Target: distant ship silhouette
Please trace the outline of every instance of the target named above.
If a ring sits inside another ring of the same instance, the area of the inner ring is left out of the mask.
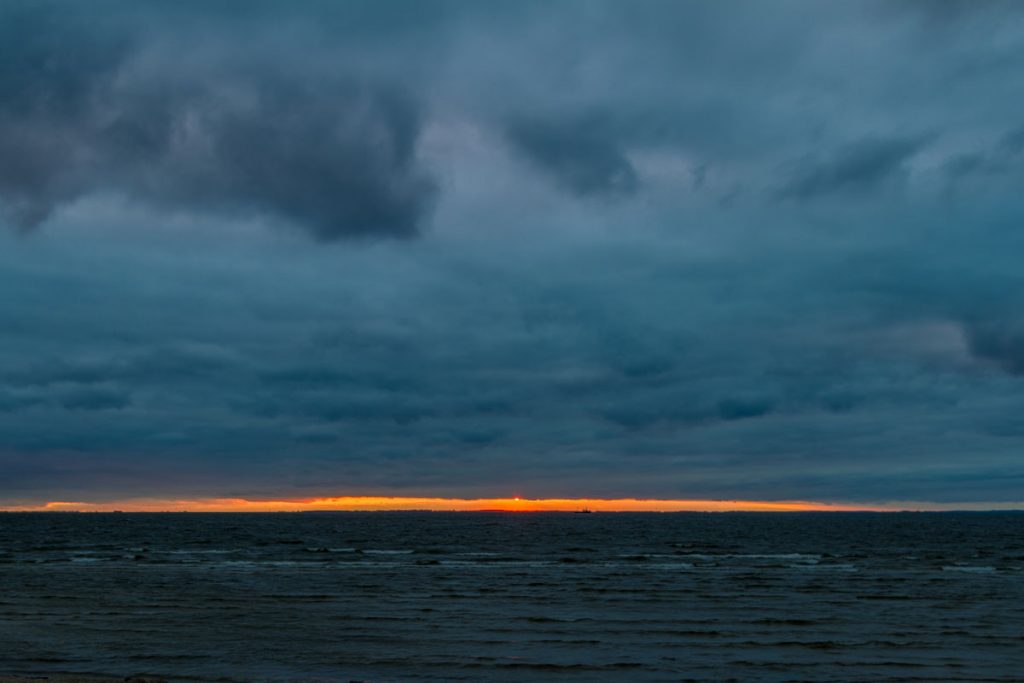
[[[586,507],[574,511],[576,515],[577,514],[591,514],[592,510]]]

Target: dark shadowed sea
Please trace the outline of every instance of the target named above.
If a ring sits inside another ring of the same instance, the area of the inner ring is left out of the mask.
[[[310,682],[401,681],[1024,681],[1024,513],[673,513],[596,513],[0,514],[0,673],[153,673],[175,681]]]

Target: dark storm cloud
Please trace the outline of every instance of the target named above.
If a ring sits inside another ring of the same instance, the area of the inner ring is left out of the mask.
[[[77,389],[66,393],[60,400],[62,406],[69,410],[83,410],[87,411],[108,410],[117,410],[127,407],[131,402],[130,396],[115,390],[89,388],[91,389]]]
[[[763,398],[744,398],[725,399],[718,404],[719,415],[725,420],[739,420],[760,417],[766,415],[772,411],[773,407],[771,401]]]
[[[521,119],[509,123],[506,133],[510,143],[529,160],[552,175],[564,188],[580,196],[604,195],[610,196],[631,194],[636,191],[638,183],[636,172],[620,145],[603,131],[594,128],[584,121],[546,121],[530,119]]]
[[[243,363],[219,348],[192,345],[176,346],[163,345],[127,356],[112,357],[108,354],[98,358],[70,359],[51,356],[4,374],[0,374],[0,382],[19,388],[44,388],[59,385],[93,385],[119,381],[138,382],[163,382],[171,379],[188,381],[222,376]]]
[[[926,145],[928,138],[917,136],[913,137],[864,140],[844,147],[836,151],[832,157],[823,161],[811,160],[801,164],[780,192],[781,197],[805,200],[838,193],[861,193],[876,189],[906,172],[906,163]]]
[[[41,400],[39,397],[18,392],[11,391],[9,388],[5,388],[0,394],[0,412],[12,412],[38,404]]]
[[[1006,176],[1010,178],[1024,176],[1024,128],[1018,128],[999,137],[994,144],[984,148],[954,155],[947,159],[944,165],[944,169],[953,184],[979,180],[984,181]]]
[[[986,324],[976,325],[968,325],[967,330],[967,337],[971,353],[978,358],[995,364],[1007,373],[1016,376],[1024,375],[1024,334],[1020,330],[1008,329],[1005,324],[1001,325],[997,322],[991,322]]]
[[[440,200],[440,184],[422,153],[426,131],[438,112],[488,128],[540,175],[577,198],[643,195],[652,174],[641,162],[645,154],[685,156],[691,172],[686,185],[716,201],[758,188],[759,180],[729,173],[728,164],[777,164],[798,153],[808,155],[781,192],[787,197],[806,198],[880,189],[899,176],[927,140],[914,132],[894,136],[888,128],[860,133],[863,142],[845,146],[835,141],[851,138],[827,100],[794,110],[789,102],[803,100],[785,81],[770,98],[759,92],[781,70],[806,71],[818,46],[784,22],[785,13],[766,13],[751,2],[748,12],[724,13],[712,3],[645,2],[628,11],[614,3],[519,3],[511,8],[439,0],[419,3],[311,3],[294,7],[258,1],[241,12],[231,3],[131,3],[108,0],[84,6],[58,2],[8,2],[0,12],[3,52],[0,69],[0,203],[13,225],[32,229],[78,199],[110,195],[151,207],[160,215],[199,214],[295,224],[321,242],[351,237],[411,237],[420,233]],[[842,18],[871,25],[876,19],[865,4],[808,15],[830,32]],[[729,179],[730,186],[708,183],[708,168]],[[548,26],[573,26],[571,34],[541,30]],[[710,71],[694,68],[698,57],[712,64]],[[838,66],[842,82],[859,76]],[[808,131],[820,140],[809,152]],[[925,125],[908,118],[903,130]],[[753,101],[765,100],[754,120]]]
[[[109,87],[130,48],[124,37],[113,38],[104,32],[94,33],[75,11],[65,18],[58,7],[15,2],[0,9],[0,180],[0,194],[14,222],[22,228],[33,227],[46,218],[53,206],[76,196],[81,191],[67,170],[83,153],[80,137],[86,134],[84,116],[105,88]]]
[[[207,62],[178,67],[170,56],[147,57],[139,46],[144,30],[103,15],[110,5],[97,4],[97,12],[45,3],[8,5],[0,13],[0,189],[0,197],[13,224],[24,229],[36,227],[62,205],[92,193],[112,193],[174,211],[207,211],[267,218],[297,225],[322,242],[351,237],[409,237],[417,235],[433,206],[436,184],[416,160],[416,145],[421,129],[420,106],[399,87],[344,73],[344,64],[332,74],[312,77],[301,64],[248,64],[229,55],[213,54]],[[187,49],[187,34],[172,49]],[[225,51],[237,37],[227,33]]]

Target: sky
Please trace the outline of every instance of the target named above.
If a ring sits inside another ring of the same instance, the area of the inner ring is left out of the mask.
[[[1024,500],[1024,122],[1024,5],[998,1],[634,0],[198,2],[4,0],[0,5],[0,507],[117,505],[120,501],[319,501],[350,497],[812,501],[868,507],[903,500],[927,506],[1005,507]]]

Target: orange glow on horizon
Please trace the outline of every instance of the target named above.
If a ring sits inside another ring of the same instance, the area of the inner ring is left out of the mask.
[[[613,499],[533,499],[520,497],[487,499],[419,497],[347,496],[289,500],[251,500],[242,498],[168,499],[145,498],[98,502],[54,501],[23,505],[0,505],[0,511],[159,512],[280,512],[319,511],[398,511],[402,510],[538,512],[551,511],[573,512],[586,509],[595,512],[676,512],[683,511],[706,512],[753,511],[795,512],[800,511],[876,511],[966,509],[1022,509],[1021,503],[983,504],[976,503],[942,504],[923,502],[892,502],[869,504],[805,501],[703,500]]]

